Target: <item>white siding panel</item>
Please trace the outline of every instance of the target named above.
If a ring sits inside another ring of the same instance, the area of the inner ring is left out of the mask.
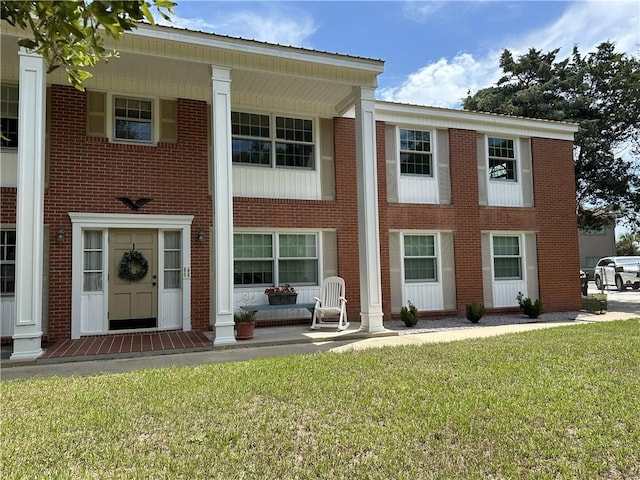
[[[233,180],[233,195],[241,197],[278,198],[321,200],[320,174],[316,171],[297,169],[274,168],[262,167],[251,167],[234,165],[232,174]]]
[[[162,318],[159,319],[158,326],[159,329],[182,329],[182,290],[176,290],[167,290],[161,293],[162,301]]]
[[[404,290],[405,306],[409,300],[415,305],[417,309],[421,311],[434,310],[444,310],[444,302],[442,285],[438,282],[429,282],[427,283],[405,283]]]
[[[0,299],[0,336],[5,337],[10,337],[14,334],[15,314],[15,297],[4,297]]]
[[[416,176],[400,176],[399,180],[398,197],[400,203],[420,203],[437,204],[439,201],[439,195],[438,193],[439,187],[437,178]]]
[[[494,307],[498,308],[501,307],[508,307],[519,306],[516,298],[519,292],[522,292],[527,297],[527,285],[525,280],[515,280],[513,281],[493,281],[494,303]]]
[[[86,335],[102,333],[106,333],[107,329],[104,321],[106,317],[104,309],[104,295],[101,291],[100,293],[90,294],[85,294],[81,295],[81,335]]]
[[[522,186],[520,182],[516,182],[496,180],[489,180],[488,185],[488,201],[490,206],[523,206]]]

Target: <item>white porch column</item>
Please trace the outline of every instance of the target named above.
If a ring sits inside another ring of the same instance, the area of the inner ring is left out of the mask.
[[[214,327],[215,332],[214,345],[220,345],[236,343],[234,332],[233,263],[233,210],[231,128],[231,86],[230,69],[214,66],[212,70],[212,131],[213,193],[214,241],[214,264],[215,276],[214,280],[215,300]]]
[[[16,316],[13,339],[13,351],[10,360],[35,359],[43,353],[41,346],[42,328],[43,239],[44,203],[44,162],[46,97],[45,66],[43,58],[39,55],[20,47],[19,101],[18,178],[17,186],[16,251]]]
[[[369,88],[354,88],[355,102],[357,182],[358,205],[359,266],[360,274],[361,330],[369,332],[375,332],[383,330],[382,295],[381,290],[379,225],[378,212],[376,137],[374,90]]]

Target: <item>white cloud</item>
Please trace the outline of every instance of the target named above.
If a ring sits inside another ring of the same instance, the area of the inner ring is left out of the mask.
[[[473,92],[495,82],[501,74],[496,68],[499,53],[489,53],[485,59],[478,60],[468,53],[462,53],[449,60],[441,57],[437,62],[430,64],[411,74],[402,84],[397,87],[382,89],[378,92],[378,97],[383,100],[424,105],[458,108],[462,99],[466,96],[469,90]]]
[[[571,54],[573,45],[577,44],[582,55],[593,50],[599,43],[609,40],[616,42],[616,50],[634,54],[640,54],[640,1],[594,2],[578,1],[570,4],[561,17],[542,29],[525,33],[501,45],[496,45],[494,50],[478,55],[462,52],[451,58],[441,58],[437,61],[426,65],[410,75],[397,86],[379,90],[378,97],[383,100],[394,101],[406,103],[457,108],[461,108],[461,101],[470,90],[472,94],[480,89],[493,85],[502,73],[498,66],[500,52],[504,47],[510,50],[516,55],[524,54],[531,47],[545,51],[561,47],[558,58],[564,58]]]
[[[284,45],[305,46],[309,37],[315,33],[317,26],[311,16],[291,8],[284,10],[277,5],[265,3],[260,10],[230,10],[216,16],[221,21],[210,21],[201,17],[193,18],[188,18],[177,16],[173,17],[171,22],[158,21],[158,23],[169,25],[174,27],[220,34]]]

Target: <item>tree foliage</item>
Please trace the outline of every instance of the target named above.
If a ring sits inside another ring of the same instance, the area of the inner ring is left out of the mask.
[[[621,236],[620,238],[616,243],[616,253],[619,255],[625,255],[629,256],[640,255],[640,233],[628,233]]]
[[[500,60],[500,66],[504,73],[496,85],[468,95],[463,104],[464,109],[560,121],[574,122],[580,125],[576,135],[574,152],[579,226],[594,228],[606,223],[612,213],[628,225],[638,229],[640,222],[640,60],[627,54],[616,52],[613,42],[603,42],[593,52],[581,56],[577,45],[569,57],[558,61],[559,48],[545,53],[533,48],[515,60],[510,50],[503,50]]]
[[[101,60],[106,60],[117,55],[117,51],[109,51],[104,46],[104,35],[117,39],[125,32],[136,28],[138,23],[145,20],[152,24],[155,23],[152,13],[153,6],[164,19],[169,20],[176,4],[170,0],[100,1],[71,0],[67,1],[1,1],[0,6],[1,18],[10,24],[24,30],[27,36],[19,41],[20,45],[41,54],[49,64],[48,73],[60,67],[66,70],[69,82],[82,91],[82,82],[92,75],[86,68],[93,66]]]

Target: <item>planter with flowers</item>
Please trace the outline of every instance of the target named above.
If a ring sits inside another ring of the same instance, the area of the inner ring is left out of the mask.
[[[278,305],[295,304],[297,299],[297,293],[295,290],[295,288],[288,284],[285,284],[279,287],[272,287],[265,289],[265,293],[268,297],[270,305]]]

